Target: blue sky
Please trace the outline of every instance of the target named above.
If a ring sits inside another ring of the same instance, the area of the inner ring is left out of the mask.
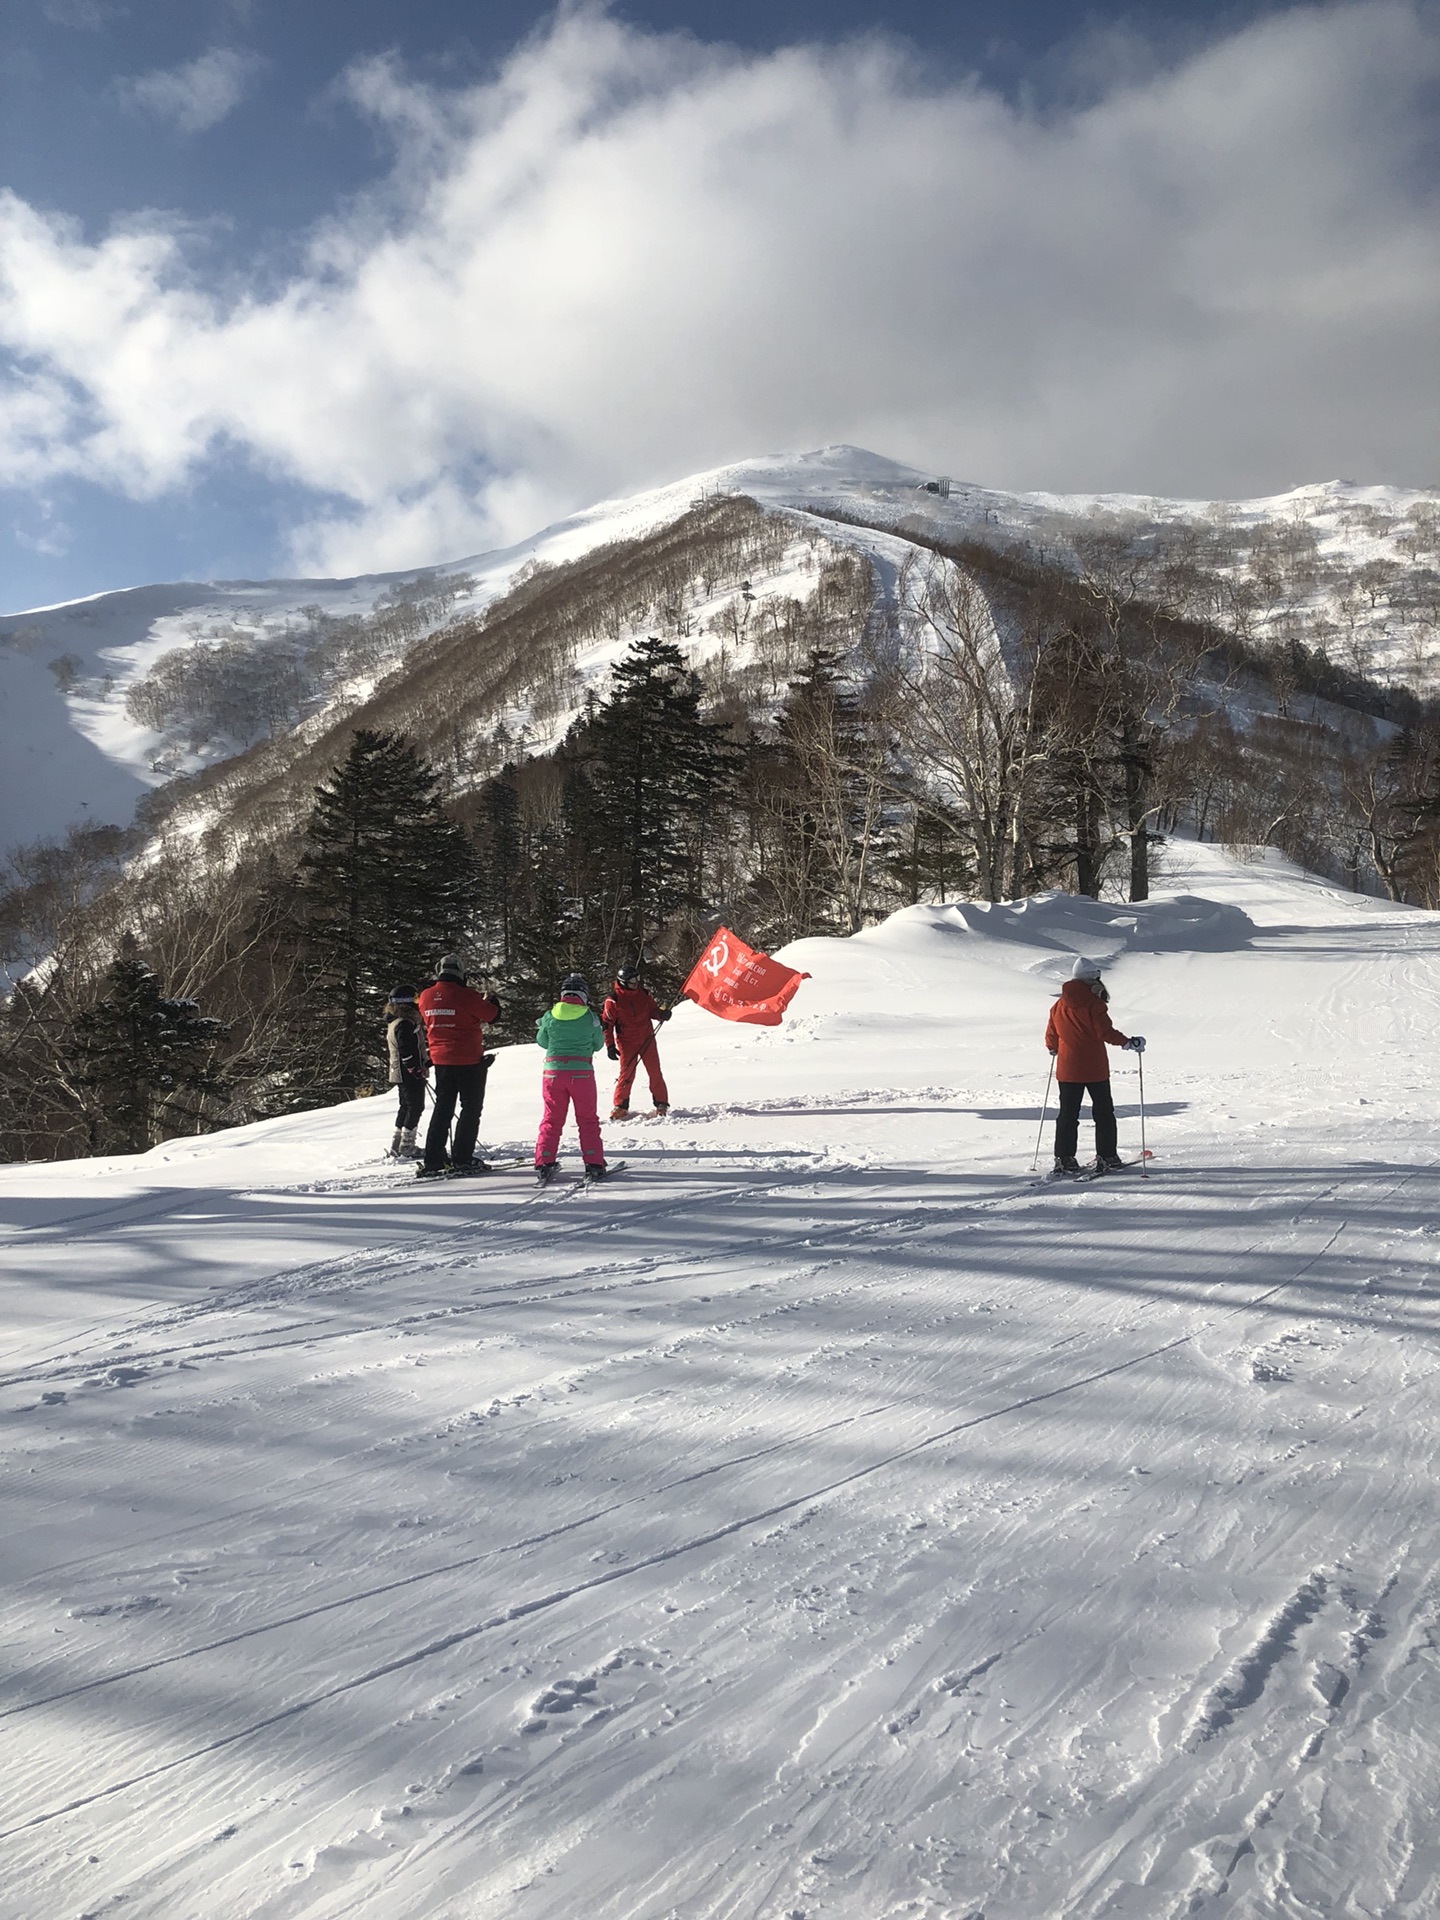
[[[1026,0],[946,5],[807,0],[549,10],[408,0],[5,0],[0,111],[0,610],[152,579],[421,565],[503,540],[586,501],[754,452],[847,439],[992,485],[1237,495],[1327,477],[1435,482],[1437,257],[1435,112],[1440,26],[1429,0],[1275,9],[1199,5],[1085,9]]]

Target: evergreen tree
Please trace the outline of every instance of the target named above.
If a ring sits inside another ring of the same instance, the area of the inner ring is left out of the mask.
[[[603,958],[589,938],[583,899],[576,895],[573,878],[574,841],[562,822],[541,829],[532,836],[523,911],[516,915],[512,959],[506,981],[516,1003],[532,1011],[552,1003],[560,980],[571,970],[581,971],[596,985]],[[523,1020],[524,1038],[533,1038],[533,1023],[529,1014]]]
[[[706,847],[732,798],[739,757],[722,726],[701,717],[699,683],[676,644],[652,637],[637,641],[614,671],[612,696],[578,728],[576,746],[583,762],[583,779],[566,798],[582,857],[578,878],[597,922],[594,932],[611,957],[639,951],[647,936],[679,909],[703,904]]]
[[[479,859],[476,898],[481,922],[494,967],[501,977],[508,977],[515,962],[517,923],[522,910],[525,869],[518,786],[514,764],[505,764],[500,773],[486,782],[479,795],[476,842]]]
[[[107,974],[104,998],[76,1018],[72,1027],[71,1078],[86,1112],[91,1149],[140,1152],[179,1129],[176,1123],[204,1118],[204,1097],[223,1091],[213,1069],[215,1051],[227,1032],[220,1021],[202,1015],[194,1001],[165,997],[158,977],[139,957],[134,937],[127,934]]]
[[[908,823],[896,838],[885,864],[887,875],[906,905],[932,899],[942,902],[969,894],[975,876],[963,834],[963,824],[956,810],[933,797],[910,801]]]
[[[477,871],[465,831],[445,813],[438,796],[438,776],[404,735],[357,729],[346,762],[318,787],[296,879],[296,915],[306,963],[305,1075],[310,1093],[339,1097],[367,1078],[377,1062],[378,1011],[391,988],[424,978],[444,949],[459,944],[474,900]]]

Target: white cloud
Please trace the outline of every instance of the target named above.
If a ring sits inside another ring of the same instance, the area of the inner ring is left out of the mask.
[[[172,124],[184,134],[204,132],[226,118],[242,99],[265,62],[253,53],[227,48],[215,48],[175,68],[151,71],[116,83],[124,101]]]
[[[935,86],[878,43],[751,56],[633,30],[592,9],[566,10],[486,87],[440,94],[381,61],[351,73],[352,98],[389,130],[398,151],[385,191],[343,211],[314,239],[309,267],[278,293],[222,298],[192,277],[181,239],[153,229],[117,231],[96,245],[11,196],[0,202],[0,338],[23,363],[15,402],[30,409],[0,479],[80,473],[141,497],[179,484],[208,449],[234,444],[272,470],[353,504],[295,533],[306,565],[347,570],[431,560],[524,532],[539,518],[589,499],[757,451],[844,439],[993,485],[1237,494],[1335,475],[1432,482],[1440,397],[1440,227],[1430,102],[1440,67],[1440,21],[1425,0],[1368,0],[1272,17],[1162,68],[1126,60],[1122,77],[1075,110],[1038,116],[974,85]]]
[[[108,0],[42,0],[41,13],[51,24],[76,28],[86,31],[100,31],[113,19],[124,16],[129,10]]]
[[[25,550],[47,558],[63,557],[70,549],[74,540],[74,529],[61,518],[54,502],[42,495],[31,500],[29,517],[12,522],[11,532],[16,544]]]

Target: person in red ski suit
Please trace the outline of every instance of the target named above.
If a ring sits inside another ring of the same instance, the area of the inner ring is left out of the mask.
[[[425,1025],[429,1055],[434,1071],[434,1103],[421,1166],[416,1170],[420,1177],[437,1177],[448,1170],[461,1173],[486,1171],[486,1164],[474,1158],[489,1061],[485,1048],[485,1027],[501,1017],[500,1003],[467,986],[460,959],[449,954],[440,961],[437,980],[420,995],[417,1003]],[[447,1139],[458,1099],[460,1115],[447,1156]]]
[[[1054,1147],[1056,1175],[1073,1175],[1081,1172],[1076,1156],[1081,1100],[1088,1091],[1096,1141],[1096,1172],[1106,1173],[1119,1170],[1117,1123],[1109,1083],[1108,1044],[1140,1052],[1146,1047],[1143,1036],[1127,1037],[1113,1026],[1108,1015],[1108,998],[1097,962],[1082,958],[1075,961],[1072,973],[1050,1011],[1044,1041],[1054,1058],[1059,1101]]]
[[[644,1062],[656,1115],[665,1115],[669,1108],[668,1092],[659,1061],[654,1022],[667,1022],[671,1010],[662,1008],[639,982],[638,968],[627,963],[618,969],[612,991],[603,1004],[602,1019],[608,1057],[621,1064],[613,1092],[611,1120],[622,1120],[629,1117],[629,1100],[637,1069]]]

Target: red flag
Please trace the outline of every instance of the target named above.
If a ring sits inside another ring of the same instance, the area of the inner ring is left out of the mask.
[[[726,928],[718,929],[682,988],[682,995],[719,1017],[749,1024],[778,1025],[802,980],[811,978],[763,954],[757,953]]]

